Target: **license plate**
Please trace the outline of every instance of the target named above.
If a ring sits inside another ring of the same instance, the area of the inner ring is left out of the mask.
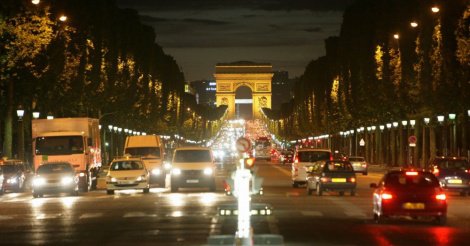
[[[130,181],[126,180],[124,181],[118,181],[118,184],[130,184],[134,182],[132,181]]]
[[[199,183],[199,180],[195,179],[196,180],[186,180],[186,183]]]
[[[347,182],[346,181],[346,179],[344,178],[332,178],[332,182],[337,183]]]
[[[462,180],[458,179],[449,179],[447,182],[447,183],[452,184],[462,184]]]
[[[425,209],[425,204],[423,203],[404,203],[403,206],[404,209],[416,210],[420,210]]]

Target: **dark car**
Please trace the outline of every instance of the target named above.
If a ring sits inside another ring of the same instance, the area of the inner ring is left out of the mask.
[[[294,155],[293,151],[287,150],[289,151],[282,151],[280,156],[280,160],[283,165],[288,164],[289,164],[293,163],[293,159]]]
[[[466,159],[455,157],[437,157],[431,161],[430,167],[430,171],[438,178],[442,187],[447,190],[460,192],[460,196],[465,196],[470,193],[470,163]]]
[[[322,196],[323,192],[328,190],[333,191],[339,191],[339,195],[343,196],[345,191],[349,191],[351,196],[354,196],[356,192],[356,176],[353,168],[349,161],[335,160],[330,161],[319,161],[310,166],[308,171],[307,182],[307,192],[310,196],[314,190],[318,196]]]
[[[414,218],[420,218],[422,217],[431,218],[439,224],[445,224],[447,215],[447,203],[446,196],[443,190],[440,186],[438,179],[430,172],[426,171],[403,170],[397,171],[390,171],[384,175],[378,184],[373,183],[369,186],[375,189],[373,193],[373,211],[374,219],[377,223],[381,223],[384,219],[403,216]]]
[[[3,191],[12,191],[19,192],[25,189],[26,183],[29,179],[32,173],[28,166],[24,164],[21,160],[15,160],[11,159],[2,161],[2,167],[4,179],[3,182]]]
[[[36,173],[33,179],[32,186],[33,196],[34,198],[41,197],[45,194],[56,193],[60,193],[64,192],[73,195],[78,195],[78,178],[73,167],[71,163],[65,162],[51,162],[42,164],[37,168]]]

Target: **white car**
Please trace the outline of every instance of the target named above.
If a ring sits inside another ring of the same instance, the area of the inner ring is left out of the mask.
[[[172,161],[171,182],[171,192],[177,192],[180,187],[184,187],[188,188],[195,187],[208,187],[211,192],[216,191],[215,178],[215,163],[211,148],[199,147],[182,147],[175,149]]]
[[[139,158],[124,157],[126,158],[114,159],[110,165],[106,180],[106,186],[107,194],[114,194],[114,190],[138,189],[142,189],[144,193],[148,193],[150,188],[149,181],[149,173],[145,166],[143,161]]]
[[[359,172],[363,174],[363,175],[367,175],[368,173],[368,165],[364,157],[356,156],[350,156],[348,159],[352,165],[355,172]]]
[[[292,186],[295,188],[299,187],[299,185],[304,185],[307,181],[307,169],[315,163],[315,162],[320,161],[332,160],[333,158],[331,151],[327,149],[321,149],[303,148],[296,150],[294,156],[294,160],[292,164]]]
[[[34,198],[42,197],[44,194],[59,193],[65,192],[74,195],[78,195],[78,184],[79,180],[73,167],[69,162],[49,162],[40,165],[37,169],[34,177],[32,181],[32,193]]]

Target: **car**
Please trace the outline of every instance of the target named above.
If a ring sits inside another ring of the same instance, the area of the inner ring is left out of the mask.
[[[350,156],[348,159],[349,161],[352,165],[355,172],[358,172],[364,174],[362,175],[367,175],[368,173],[368,164],[366,161],[364,157],[358,156]]]
[[[439,181],[430,171],[414,170],[404,170],[393,170],[386,173],[378,184],[372,182],[369,187],[374,188],[373,197],[373,214],[375,223],[382,223],[385,219],[404,216],[414,218],[428,217],[440,225],[446,224],[447,212],[447,197],[443,190],[440,186]]]
[[[293,158],[294,154],[293,151],[292,151],[286,150],[288,151],[282,151],[280,157],[280,162],[284,165],[293,163]]]
[[[351,197],[356,194],[356,176],[353,167],[349,161],[335,160],[329,160],[327,161],[319,161],[310,166],[308,170],[307,185],[307,194],[310,195],[315,191],[318,196],[322,196],[324,191],[339,191],[339,195],[342,196],[346,192],[350,192]]]
[[[470,164],[465,158],[457,157],[435,157],[430,163],[429,167],[431,172],[439,179],[441,186],[446,190],[454,192],[459,192],[461,196],[466,196],[468,193],[470,196]]]
[[[4,180],[3,188],[6,192],[7,190],[17,192],[23,191],[26,185],[26,182],[30,180],[32,173],[29,166],[25,165],[23,161],[19,160],[11,159],[8,159],[0,161],[0,165],[1,165],[3,170]]]
[[[149,177],[149,172],[146,167],[143,161],[140,157],[134,157],[126,156],[121,158],[117,158],[112,161],[109,167],[106,182],[106,190],[108,195],[114,194],[115,190],[138,189],[142,189],[144,193],[149,193],[150,188]]]
[[[292,186],[295,188],[299,187],[299,185],[304,185],[307,181],[307,168],[315,162],[319,161],[332,160],[333,158],[331,150],[325,149],[302,148],[297,150],[294,155],[294,160],[291,167],[292,181]]]
[[[171,181],[171,192],[177,192],[179,188],[184,187],[184,188],[201,187],[208,187],[211,192],[216,191],[215,178],[215,164],[213,154],[211,148],[201,147],[179,147],[174,150],[172,162]]]
[[[67,193],[71,195],[78,195],[78,185],[79,181],[73,166],[70,162],[47,162],[38,166],[34,177],[32,181],[32,193],[34,198],[43,197],[44,194]]]

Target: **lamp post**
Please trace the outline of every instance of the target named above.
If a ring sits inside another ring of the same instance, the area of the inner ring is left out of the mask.
[[[452,156],[456,156],[457,155],[456,150],[456,121],[455,123],[456,118],[456,114],[452,113],[451,113],[447,116],[449,117],[450,127],[450,153]]]
[[[430,120],[431,119],[426,117],[426,118],[423,119],[424,125],[423,123],[423,128],[422,133],[423,131],[422,144],[422,166],[427,169],[427,165],[428,153],[426,145],[427,141],[426,134],[427,136],[427,127],[429,124]]]
[[[24,131],[23,120],[24,112],[25,112],[21,105],[20,105],[17,110],[18,122],[18,128],[19,126],[18,135],[18,157],[20,160],[24,160]]]
[[[393,122],[392,125],[393,127],[391,139],[391,149],[392,147],[391,153],[392,157],[391,158],[393,167],[394,166],[396,166],[398,164],[397,159],[397,147],[399,147],[399,145],[397,146],[397,134],[399,123],[397,122]]]
[[[442,115],[440,115],[436,117],[441,128],[441,143],[439,147],[441,151],[441,153],[440,154],[444,156],[447,155],[447,143],[446,134],[444,123],[445,117]]]
[[[113,127],[115,126],[111,125],[108,125],[108,127],[110,134],[110,146],[109,150],[110,148],[109,155],[109,160],[113,160],[112,159],[114,155],[113,154],[113,133],[112,135]]]

